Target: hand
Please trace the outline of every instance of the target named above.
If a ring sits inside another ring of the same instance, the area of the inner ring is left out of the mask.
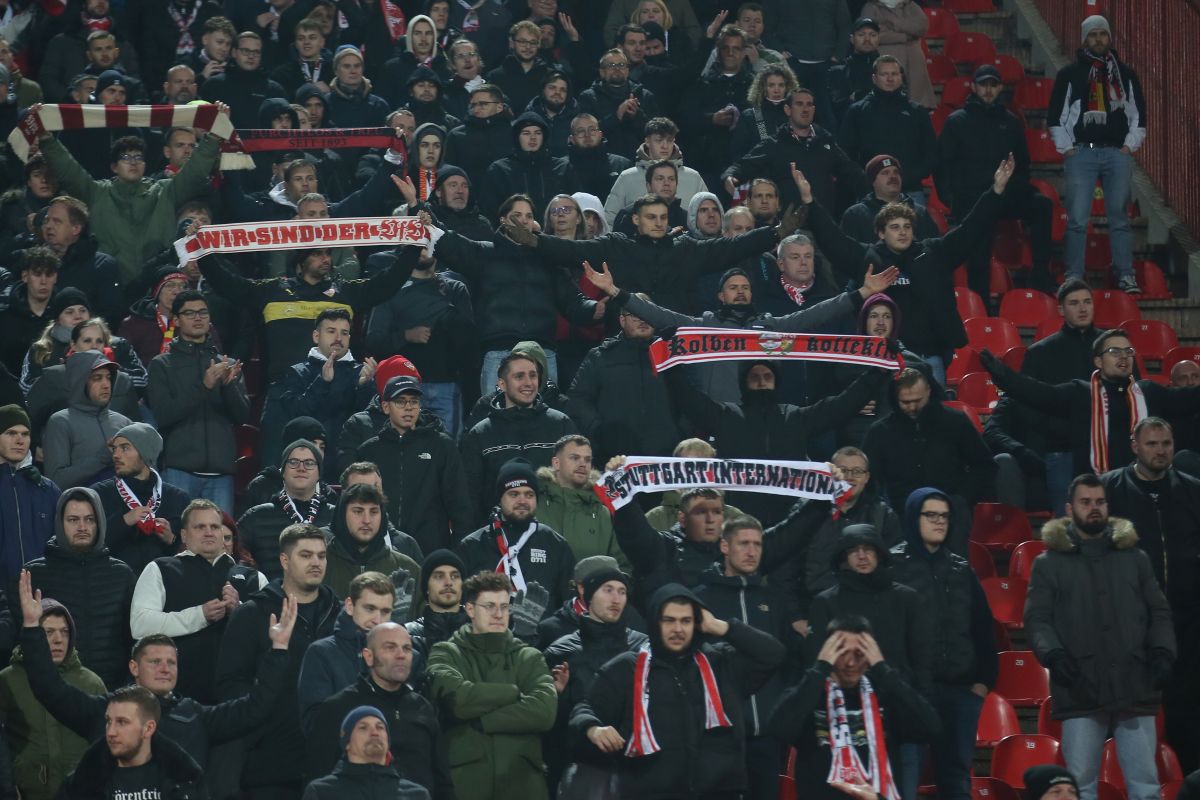
[[[728,622],[718,619],[707,608],[701,608],[701,632],[718,637],[723,637],[728,633],[730,626]]]
[[[193,220],[185,229],[185,236],[190,236],[195,235],[197,231],[201,229],[202,225],[198,220],[193,219]]]
[[[603,320],[605,317],[608,298],[602,298],[598,300],[593,313],[593,319],[597,321]]]
[[[869,666],[874,666],[884,661],[884,657],[874,637],[869,633],[861,633],[859,636],[859,648],[868,662]]]
[[[719,127],[728,128],[733,126],[735,122],[735,113],[731,110],[727,108],[713,114],[711,118],[712,124]]]
[[[209,61],[206,64],[201,73],[206,79],[214,76],[215,75],[223,73],[225,69],[225,62]]]
[[[988,688],[985,684],[979,683],[974,683],[970,688],[971,692],[982,698],[985,698],[989,692]]]
[[[280,616],[271,615],[269,621],[269,635],[273,649],[287,649],[289,644],[297,617],[298,602],[294,594],[284,598]]]
[[[242,375],[243,365],[241,361],[236,359],[228,364],[228,368],[223,379],[224,384],[228,385],[236,381]]]
[[[981,364],[988,372],[994,376],[1003,369],[1003,362],[993,354],[990,350],[986,348],[980,351],[979,356]]]
[[[273,9],[256,15],[256,24],[261,28],[265,28],[269,26],[273,23],[277,23],[279,15]]]
[[[625,746],[625,741],[613,726],[593,726],[587,730],[587,737],[602,753],[610,753],[617,752]]]
[[[623,455],[615,455],[608,460],[605,467],[605,472],[609,472],[622,468],[626,462],[627,458]]]
[[[813,202],[813,197],[811,189],[811,185],[802,172],[796,167],[795,162],[790,162],[790,169],[792,178],[799,191],[802,202],[807,205]]]
[[[857,636],[843,631],[835,631],[823,644],[816,659],[833,667],[842,655],[852,651],[857,644]]]
[[[803,619],[792,621],[791,626],[795,632],[802,636],[807,636],[810,632],[809,620]]]
[[[427,228],[434,227],[435,223],[432,215],[427,210],[422,210],[417,213],[417,217],[422,225],[426,226]]]
[[[564,12],[558,12],[558,21],[569,41],[574,42],[579,42],[581,37],[570,16]]]
[[[570,675],[569,665],[565,662],[554,667],[551,671],[557,693],[561,694],[565,691],[569,681]]]
[[[393,174],[391,178],[403,197],[406,204],[411,212],[418,201],[417,192],[416,188],[410,176],[401,176]]]
[[[412,607],[416,589],[416,579],[403,569],[397,569],[388,576],[395,589],[395,596],[391,620],[399,624],[404,624],[411,619]]]
[[[867,403],[860,411],[859,414],[869,416],[875,415],[876,411],[876,401],[872,400]]]
[[[230,583],[226,582],[222,590],[222,596],[221,600],[225,605],[228,610],[228,613],[232,613],[240,604],[240,597],[236,589]]]
[[[708,25],[705,31],[706,38],[710,39],[714,39],[722,26],[729,13],[727,9],[719,12]]]
[[[361,367],[358,382],[359,385],[363,385],[372,380],[377,370],[378,365],[376,359],[368,356],[364,360]]]
[[[215,599],[206,602],[201,606],[206,622],[215,622],[225,618],[230,611],[228,606],[223,599]]]
[[[1127,155],[1132,155],[1132,150],[1127,146],[1123,146],[1120,148],[1120,152]]]
[[[31,572],[23,569],[20,574],[18,592],[24,627],[35,627],[39,626],[42,613],[42,593],[40,589],[34,592],[32,588]]]
[[[617,118],[622,121],[628,116],[632,116],[637,114],[639,110],[639,104],[636,98],[631,94],[629,98],[623,102],[617,109]]]
[[[36,115],[39,114],[42,109],[44,104],[39,102],[30,106],[27,113]],[[43,130],[38,136],[38,142],[41,143],[49,141],[53,136],[51,132]]]
[[[1082,676],[1081,670],[1076,660],[1064,649],[1060,648],[1047,654],[1045,665],[1050,671],[1053,682],[1070,689]]]
[[[807,214],[807,209],[803,207],[797,208],[795,205],[789,204],[782,214],[776,229],[776,235],[779,241],[795,233],[801,226],[803,220]]]
[[[221,361],[213,359],[203,375],[203,385],[208,389],[214,389],[218,383],[224,380],[228,369],[226,361]]]
[[[126,512],[122,517],[122,521],[128,526],[134,526],[150,511],[149,507],[138,505]]]
[[[834,788],[859,800],[879,800],[880,796],[873,787],[860,779],[854,783],[850,783],[843,781],[832,781],[829,785]]]
[[[835,480],[844,481],[846,480],[844,472],[841,467],[838,466],[832,462],[826,462],[826,466],[831,475]]]
[[[155,533],[163,543],[169,545],[173,544],[176,538],[175,534],[172,529],[169,521],[164,518],[155,518],[156,528]]]
[[[1011,151],[1007,157],[998,167],[994,175],[993,190],[996,194],[1003,194],[1004,191],[1015,169],[1015,160]]]
[[[224,102],[218,101],[212,104],[216,107],[219,116],[223,115],[228,118],[231,112],[230,107]],[[209,133],[208,129],[196,128],[197,131],[202,135]]]
[[[412,343],[418,343],[423,344],[429,341],[431,336],[432,330],[429,326],[417,326],[417,327],[406,329],[404,333],[405,340]]]
[[[331,347],[329,356],[326,359],[322,367],[321,374],[322,379],[326,382],[332,382],[335,375],[335,367],[337,360],[342,356],[342,351],[339,346],[335,345]]]
[[[549,603],[550,598],[548,590],[535,581],[531,581],[524,592],[518,592],[512,603],[511,614],[513,625],[513,634],[519,638],[528,639],[536,634],[538,624],[542,618]]]
[[[745,56],[751,65],[752,66],[756,65],[760,58],[760,54],[757,45],[749,45],[745,50]]]
[[[900,274],[898,267],[892,265],[879,274],[874,273],[873,266],[869,266],[862,285],[859,290],[860,295],[864,300],[874,294],[881,293],[897,281]]]
[[[590,262],[585,260],[582,264],[585,277],[598,289],[604,292],[610,297],[616,297],[619,293],[619,288],[615,286],[614,280],[609,270],[606,262],[602,262],[602,272],[597,272],[591,267]]]
[[[724,185],[727,193],[731,196],[734,194],[738,185],[738,181],[732,176],[725,178]]]
[[[537,235],[533,232],[520,226],[514,225],[508,222],[501,223],[501,231],[504,236],[519,245],[535,248],[538,246],[538,242]]]

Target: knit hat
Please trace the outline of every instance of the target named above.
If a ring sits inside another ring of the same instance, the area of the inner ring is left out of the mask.
[[[1040,800],[1053,786],[1061,784],[1069,784],[1078,790],[1078,784],[1072,773],[1064,767],[1054,764],[1043,764],[1031,767],[1024,772],[1023,779],[1027,800]]]
[[[739,267],[734,267],[727,270],[721,274],[718,285],[719,290],[723,290],[726,283],[730,278],[737,276],[741,276],[749,280],[750,278],[749,274],[743,269]]]
[[[1111,28],[1109,22],[1104,16],[1098,15],[1091,15],[1083,20],[1081,24],[1081,42],[1085,44],[1089,34],[1095,30],[1102,30],[1107,32],[1111,35]]]
[[[115,433],[113,438],[123,437],[129,441],[138,452],[143,461],[147,466],[154,467],[163,449],[163,439],[157,430],[148,424],[139,422],[127,425],[121,428]]]
[[[619,565],[615,558],[608,556],[598,555],[580,559],[575,566],[573,574],[573,580],[578,585],[582,585],[590,575],[603,571],[619,571]]]
[[[406,82],[406,87],[412,87],[415,83],[423,81],[433,83],[440,88],[444,85],[440,76],[433,69],[423,64],[416,67],[409,76]]]
[[[469,187],[471,183],[470,178],[462,168],[448,164],[443,164],[438,171],[434,187],[435,191],[442,186],[443,183],[451,177],[463,177],[467,182]]]
[[[405,356],[395,355],[378,363],[374,377],[378,394],[382,395],[391,378],[399,376],[406,376],[414,378],[421,382],[421,375],[413,363]]]
[[[508,461],[500,467],[495,484],[495,495],[498,500],[508,490],[527,486],[537,492],[538,488],[538,481],[533,467],[530,462],[522,458],[515,458]]]
[[[179,280],[186,284],[189,282],[187,274],[175,270],[160,272],[159,277],[153,288],[151,296],[156,301],[165,283],[174,280]]]
[[[871,159],[865,167],[865,171],[868,184],[873,184],[875,179],[882,170],[888,167],[894,167],[902,172],[902,167],[900,161],[891,155],[884,154],[880,154]]]
[[[282,429],[282,441],[295,441],[301,439],[311,441],[327,441],[328,437],[323,424],[311,416],[299,416],[291,419]]]
[[[452,566],[458,569],[461,576],[465,577],[466,569],[465,564],[457,554],[447,549],[439,549],[430,553],[421,564],[421,583],[420,587],[422,591],[428,593],[428,583],[433,571],[442,566]]]
[[[5,431],[17,425],[22,425],[27,428],[31,428],[30,420],[28,414],[21,406],[14,404],[0,406],[0,432]]]
[[[48,319],[55,320],[64,311],[71,306],[80,305],[90,308],[90,303],[86,293],[80,289],[72,287],[66,287],[54,295],[48,305]]]
[[[337,48],[332,60],[333,67],[336,69],[341,59],[349,55],[354,55],[362,59],[362,54],[360,49],[353,45],[345,44]]]
[[[282,467],[295,449],[306,448],[311,451],[317,464],[318,478],[321,474],[323,461],[320,450],[315,443],[310,440],[302,439],[297,439],[283,449],[280,461],[280,466]]]
[[[358,722],[367,717],[375,717],[383,721],[385,728],[389,728],[386,717],[379,709],[372,706],[363,705],[353,709],[344,717],[340,729],[340,742],[343,750],[348,746],[352,733]]]
[[[612,581],[621,581],[629,592],[630,588],[630,578],[618,569],[605,568],[593,572],[581,582],[584,590],[583,597],[584,601],[590,603],[595,592],[605,583]]]
[[[647,41],[652,40],[656,40],[665,43],[666,39],[665,30],[659,22],[643,22],[641,26],[645,32],[645,37]]]
[[[128,79],[120,70],[110,69],[100,73],[94,93],[94,97],[98,98],[103,91],[112,86],[127,86]]]

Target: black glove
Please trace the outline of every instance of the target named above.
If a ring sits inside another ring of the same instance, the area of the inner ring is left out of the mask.
[[[776,229],[777,238],[781,240],[797,232],[807,215],[807,207],[802,207],[798,208],[794,205],[789,205],[781,216],[780,221]]]
[[[1049,669],[1053,682],[1070,689],[1081,677],[1081,671],[1077,662],[1065,649],[1057,649],[1048,654],[1045,660],[1045,665]]]
[[[991,375],[996,376],[1004,367],[1003,362],[998,358],[988,349],[983,349],[979,354],[981,364]]]
[[[534,248],[538,247],[538,239],[537,234],[530,230],[523,227],[506,222],[501,225],[503,235],[518,245]]]
[[[1170,651],[1164,648],[1152,648],[1150,655],[1149,669],[1152,685],[1156,691],[1160,691],[1166,687],[1173,670],[1174,658]]]
[[[1013,453],[1013,455],[1024,473],[1044,474],[1045,470],[1045,460],[1032,449],[1028,447],[1023,447]]]

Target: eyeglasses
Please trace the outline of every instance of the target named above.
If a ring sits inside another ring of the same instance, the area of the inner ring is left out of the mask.
[[[562,206],[553,207],[549,210],[550,216],[563,216],[569,214],[575,210],[573,206]]]
[[[605,63],[601,62],[600,67],[603,69],[607,69],[624,70],[629,68],[629,64],[624,62],[618,63]]]
[[[869,470],[866,468],[860,468],[856,467],[854,468],[841,468],[841,472],[848,477],[860,477],[869,474]]]
[[[305,459],[289,458],[284,462],[287,467],[294,469],[305,468],[303,469],[310,470],[317,467],[317,461],[313,459]]]
[[[204,309],[185,309],[178,312],[177,316],[187,319],[195,319],[193,318],[206,319],[210,317],[210,310],[206,308]]]
[[[412,409],[420,407],[420,400],[415,398],[398,398],[387,402],[402,409]]]
[[[1110,347],[1103,350],[1101,354],[1113,356],[1122,356],[1131,357],[1136,354],[1136,350],[1133,346],[1121,348],[1119,347]]]
[[[948,523],[950,519],[950,512],[923,511],[919,513],[921,517],[931,522],[938,523]]]
[[[490,602],[486,603],[477,603],[476,605],[483,610],[489,615],[505,615],[509,614],[511,608],[511,604],[500,604]]]
[[[597,127],[593,126],[591,127],[576,129],[572,130],[572,135],[576,136],[593,135],[599,133],[600,129]]]
[[[145,162],[145,155],[138,153],[127,153],[119,156],[117,160],[124,162],[134,164]]]

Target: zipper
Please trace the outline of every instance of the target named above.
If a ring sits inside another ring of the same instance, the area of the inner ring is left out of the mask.
[[[739,578],[742,584],[739,590],[739,603],[741,608],[742,622],[748,625],[751,625],[748,615],[748,611],[745,600],[746,579],[744,576]],[[753,729],[754,735],[759,735],[760,729],[760,724],[756,693],[750,695],[750,703],[751,715],[753,722]]]
[[[22,565],[26,564],[28,560],[25,555],[24,549],[23,530],[23,524],[21,516],[20,501],[18,490],[16,482],[17,476],[16,471],[9,467],[13,483],[12,488],[14,499],[14,506],[17,518],[17,528],[16,535],[21,555],[21,561]]]

